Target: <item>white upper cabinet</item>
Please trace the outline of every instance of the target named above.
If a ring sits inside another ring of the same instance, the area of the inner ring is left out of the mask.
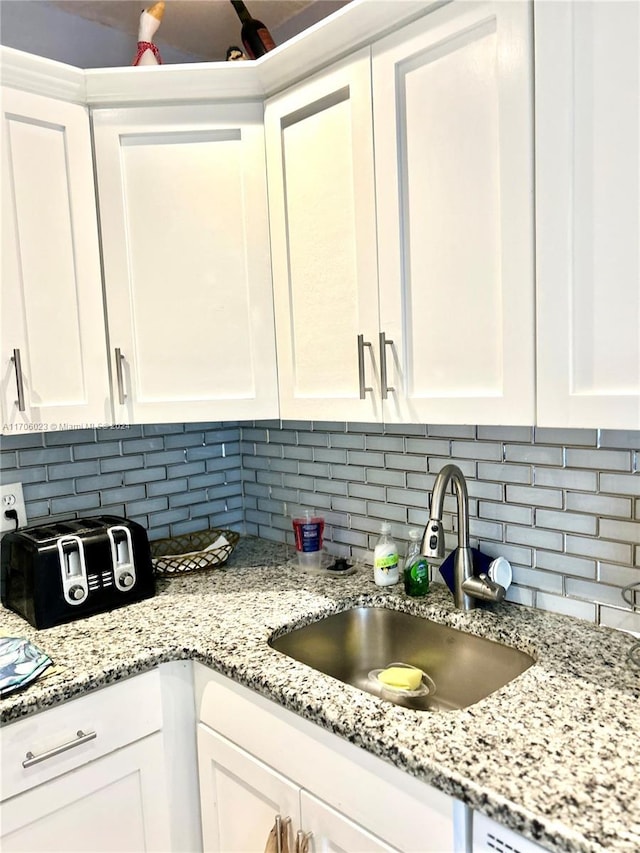
[[[533,109],[530,3],[465,3],[448,4],[372,45],[372,57],[366,49],[267,103],[265,116],[282,418],[329,418],[359,421],[532,424],[534,417]]]
[[[378,421],[381,415],[377,378],[378,293],[377,286],[374,177],[369,49],[365,49],[266,103],[265,123],[280,392],[280,417],[284,418]]]
[[[398,422],[532,424],[534,419],[533,102],[532,81],[531,6],[528,2],[451,3],[373,45],[373,79],[380,302],[380,326],[387,343],[384,420]]]
[[[100,109],[94,113],[95,145],[116,422],[153,422],[278,417],[273,307],[270,270],[262,108],[261,104]]]
[[[2,89],[2,194],[1,391],[3,431],[41,424],[40,429],[63,429],[70,426],[111,422],[111,411],[90,132],[86,107],[8,88]]]
[[[543,426],[640,429],[640,60],[640,4],[633,2],[585,2],[538,3],[535,14],[536,70],[536,158],[538,394],[538,423]]]

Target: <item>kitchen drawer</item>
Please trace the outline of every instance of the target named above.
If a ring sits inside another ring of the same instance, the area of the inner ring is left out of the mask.
[[[0,732],[0,752],[2,759],[0,792],[3,801],[96,759],[162,728],[162,712],[159,671],[154,670],[5,726]],[[24,767],[23,762],[28,761],[28,752],[37,758],[49,753],[48,757]],[[80,736],[80,732],[87,736],[96,734],[90,739]]]

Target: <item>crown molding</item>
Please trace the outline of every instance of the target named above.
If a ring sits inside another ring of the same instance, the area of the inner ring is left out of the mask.
[[[128,105],[263,100],[356,50],[452,0],[354,0],[349,4],[255,61],[195,63],[153,66],[92,69],[85,70],[4,47],[0,55],[1,82],[6,85],[85,104],[96,108]]]
[[[52,60],[30,54],[4,46],[0,46],[0,81],[2,85],[72,102],[86,104],[86,89],[85,72],[81,69]]]

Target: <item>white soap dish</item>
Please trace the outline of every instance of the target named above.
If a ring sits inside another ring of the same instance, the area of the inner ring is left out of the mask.
[[[375,683],[384,692],[396,696],[401,696],[410,698],[426,696],[435,692],[436,688],[435,684],[431,678],[422,670],[411,665],[400,662],[395,662],[387,665],[387,666],[370,671],[368,675],[369,679]],[[391,667],[400,668],[417,671],[421,673],[421,682],[418,688],[414,690],[392,686],[387,684],[379,679],[379,675]]]

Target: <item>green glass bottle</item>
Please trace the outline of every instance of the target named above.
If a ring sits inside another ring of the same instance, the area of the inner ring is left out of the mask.
[[[413,597],[420,597],[426,595],[429,591],[430,568],[426,558],[420,553],[420,549],[422,532],[418,529],[413,528],[409,532],[410,542],[405,561],[403,577],[404,581],[404,586],[406,594]]]

